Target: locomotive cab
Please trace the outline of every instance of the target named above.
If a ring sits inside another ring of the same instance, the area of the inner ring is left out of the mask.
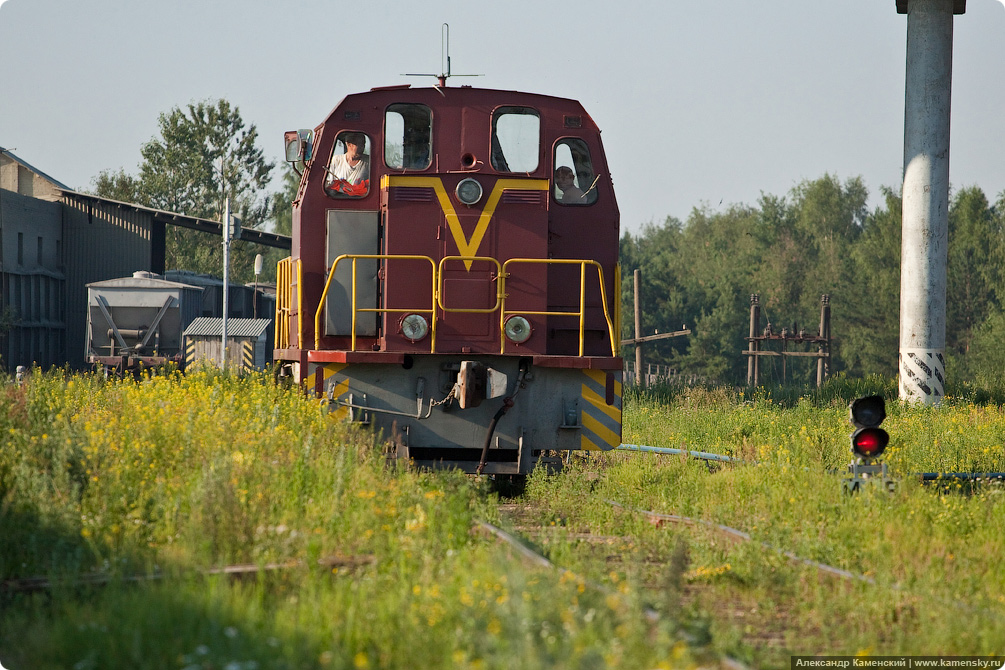
[[[286,157],[303,174],[293,210],[292,256],[280,262],[276,360],[288,364],[302,383],[312,384],[334,414],[375,425],[394,441],[399,457],[469,470],[522,475],[557,451],[612,448],[621,442],[621,360],[618,354],[620,276],[618,270],[619,215],[598,129],[578,102],[548,96],[465,87],[417,89],[398,85],[346,97],[316,129],[286,132]]]

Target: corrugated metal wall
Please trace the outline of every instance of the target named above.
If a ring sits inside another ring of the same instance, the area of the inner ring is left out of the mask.
[[[256,338],[246,337],[232,337],[228,335],[227,358],[227,364],[229,368],[237,370],[262,370],[271,360],[271,352],[268,348],[265,333]],[[219,367],[222,342],[221,337],[200,335],[186,337],[186,364],[201,363]]]
[[[6,334],[0,334],[0,363],[10,371],[19,365],[31,366],[35,362],[44,367],[63,364],[66,360],[65,285],[61,257],[61,229],[62,207],[58,204],[4,189],[0,189],[0,300],[0,310],[9,310],[17,325]]]
[[[63,199],[63,242],[66,271],[66,288],[67,360],[72,367],[84,367],[85,361],[87,304],[87,283],[129,276],[135,271],[151,269],[151,238],[152,214],[105,202],[95,201],[68,194]]]

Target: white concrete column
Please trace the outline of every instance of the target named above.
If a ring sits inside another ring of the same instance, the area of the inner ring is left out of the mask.
[[[901,399],[931,405],[939,404],[944,395],[946,324],[946,275],[948,236],[950,122],[954,0],[908,0],[903,203],[902,216],[902,262],[901,277],[899,394]]]

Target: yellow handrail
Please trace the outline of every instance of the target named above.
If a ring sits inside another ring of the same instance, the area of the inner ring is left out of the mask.
[[[290,279],[291,275],[290,267],[292,259],[288,257],[277,262],[277,295],[275,317],[275,347],[279,349],[285,349],[289,347],[289,319],[292,302]]]
[[[579,356],[583,356],[585,349],[585,318],[586,308],[585,304],[586,288],[586,265],[597,267],[603,311],[609,334],[612,356],[617,356],[616,342],[613,325],[609,313],[602,266],[597,261],[582,259],[556,259],[516,258],[505,261],[500,279],[501,286],[500,290],[503,295],[503,305],[500,311],[500,336],[501,342],[500,353],[504,355],[506,346],[505,327],[506,316],[513,314],[525,314],[543,316],[579,316]],[[510,265],[517,263],[555,265],[580,265],[581,270],[580,279],[580,308],[578,312],[556,311],[524,311],[518,310],[508,311],[505,307],[505,299],[509,296],[505,294],[504,285],[506,278],[510,276],[508,269]]]
[[[296,291],[297,301],[297,319],[298,329],[297,333],[298,337],[297,341],[297,345],[300,349],[304,349],[303,326],[303,280],[302,259],[298,258],[295,263],[297,275]]]
[[[430,323],[431,353],[435,353],[436,333],[436,306],[438,301],[437,290],[437,268],[436,263],[431,257],[419,255],[357,254],[343,254],[335,259],[329,272],[315,316],[315,349],[321,340],[321,319],[328,292],[338,264],[345,259],[350,259],[352,263],[351,302],[351,350],[356,351],[356,332],[357,314],[361,312],[368,313],[417,313],[430,315]],[[431,264],[432,274],[432,283],[431,308],[425,309],[357,308],[356,275],[356,261],[361,259],[386,260],[426,260]]]
[[[314,348],[318,347],[322,337],[321,319],[329,290],[339,263],[347,259],[352,261],[351,304],[351,350],[356,351],[356,326],[358,313],[411,313],[428,314],[430,318],[430,353],[436,353],[437,307],[443,312],[472,313],[491,313],[499,310],[500,355],[506,350],[505,323],[507,317],[514,314],[537,316],[575,316],[579,318],[579,356],[583,356],[585,351],[586,293],[586,266],[596,267],[602,301],[602,308],[609,335],[612,356],[617,356],[617,341],[606,294],[603,268],[598,261],[583,259],[561,259],[515,258],[501,263],[492,257],[464,256],[446,256],[438,262],[428,256],[414,255],[364,254],[345,254],[336,258],[328,274],[315,316],[315,335]],[[357,306],[357,281],[356,264],[357,260],[424,260],[430,262],[432,275],[431,290],[432,294],[431,309],[361,308]],[[580,265],[580,295],[578,311],[540,311],[506,310],[505,281],[510,275],[509,266],[516,264],[565,265]],[[449,308],[442,303],[444,264],[451,259],[466,262],[482,261],[494,263],[497,271],[497,303],[491,308]],[[300,298],[299,282],[302,277],[302,267],[298,260],[298,305],[302,305]],[[302,307],[298,311],[299,335],[302,348]],[[620,314],[615,315],[620,321]]]
[[[464,262],[469,269],[472,261],[487,261],[495,264],[497,277],[502,277],[502,268],[498,260],[491,257],[463,256],[457,256],[446,256],[440,260],[438,269],[439,273],[437,299],[436,303],[443,312],[464,313],[493,313],[500,308],[503,298],[503,287],[501,281],[497,282],[496,303],[490,308],[449,308],[443,304],[443,268],[445,263],[450,260],[459,260]]]

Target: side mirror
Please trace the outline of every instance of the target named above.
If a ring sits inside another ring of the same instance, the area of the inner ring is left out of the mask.
[[[313,130],[307,129],[303,129],[295,131],[287,131],[284,133],[285,147],[285,158],[287,162],[294,163],[308,161],[312,158],[313,146]]]

